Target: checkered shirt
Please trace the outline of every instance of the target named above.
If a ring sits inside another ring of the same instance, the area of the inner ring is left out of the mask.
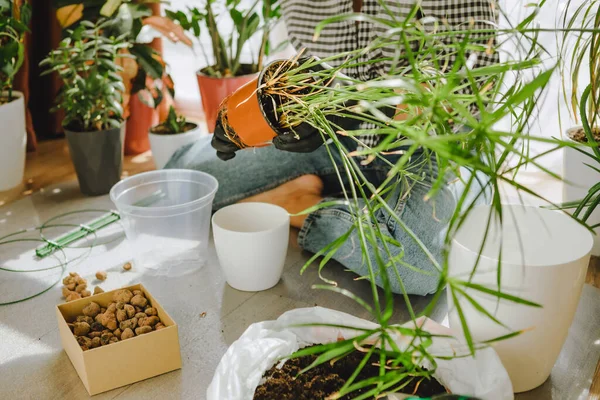
[[[386,33],[387,27],[369,22],[340,21],[328,24],[322,31],[317,41],[313,41],[316,25],[325,19],[353,12],[353,0],[282,0],[281,5],[291,43],[297,50],[305,48],[308,54],[324,58],[334,56],[344,52],[367,48],[375,39]],[[452,30],[467,29],[489,29],[491,24],[497,24],[497,0],[420,0],[421,7],[416,17],[426,21],[438,20],[438,29],[450,26]],[[341,70],[348,76],[365,81],[389,73],[396,47],[379,47],[363,55],[360,61],[379,60],[372,64],[363,63]],[[409,15],[417,0],[363,0],[361,12],[382,19],[400,21]],[[478,54],[474,67],[488,65],[498,61],[497,53],[487,54]],[[378,142],[377,135],[365,135],[360,138],[365,147],[375,146]],[[372,129],[375,125],[363,122],[359,129]],[[329,63],[335,67],[342,63],[343,59],[339,58]],[[455,57],[449,54],[448,59],[450,68]],[[477,42],[477,35],[471,35],[471,41]],[[482,39],[479,44],[486,44],[488,39]]]

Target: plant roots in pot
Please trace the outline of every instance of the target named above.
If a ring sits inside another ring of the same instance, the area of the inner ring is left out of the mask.
[[[331,78],[320,78],[316,75],[311,77],[311,72],[317,72],[310,69],[305,70],[306,76],[299,80],[290,81],[287,72],[302,65],[297,61],[291,60],[279,60],[273,62],[264,69],[256,79],[246,84],[223,101],[217,123],[222,126],[230,140],[241,148],[262,146],[266,144],[277,135],[290,134],[308,128],[305,123],[289,122],[286,113],[281,113],[281,107],[289,103],[295,103],[304,96],[313,94],[317,91],[322,91],[324,86],[330,86],[335,80]]]

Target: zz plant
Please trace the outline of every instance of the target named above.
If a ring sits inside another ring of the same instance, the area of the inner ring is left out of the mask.
[[[15,76],[24,62],[25,55],[24,40],[25,33],[29,31],[28,26],[31,14],[30,6],[26,3],[21,4],[20,0],[0,0],[0,105],[4,102],[9,102],[13,100],[13,84]],[[3,95],[2,92],[7,92],[7,95]]]
[[[117,63],[117,59],[124,56],[122,51],[130,47],[124,36],[113,37],[104,35],[104,30],[111,22],[106,20],[101,20],[96,23],[82,21],[76,29],[67,31],[67,36],[61,42],[58,48],[50,53],[39,65],[46,69],[44,74],[57,73],[63,84],[56,99],[56,106],[52,111],[63,110],[65,115],[63,122],[64,127],[76,132],[87,131],[98,131],[118,127],[123,123],[122,93],[125,89],[120,74],[121,68]]]
[[[219,78],[238,76],[257,72],[262,69],[264,59],[270,50],[269,31],[280,16],[279,3],[275,0],[254,1],[249,8],[243,8],[241,0],[205,0],[204,8],[188,8],[188,12],[166,10],[166,15],[199,39],[204,34],[202,30],[206,29],[210,37],[212,57],[209,57],[208,52],[201,46],[202,53],[208,66],[203,71],[210,76]],[[242,50],[257,33],[261,33],[260,46],[249,69],[245,68],[241,61]],[[219,25],[220,14],[217,10],[222,9],[227,13],[233,22],[233,31],[223,34]],[[261,12],[256,11],[262,2]]]

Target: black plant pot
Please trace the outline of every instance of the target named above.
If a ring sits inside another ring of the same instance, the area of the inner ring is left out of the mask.
[[[75,132],[65,129],[66,136],[71,156],[77,175],[81,192],[86,195],[95,196],[109,193],[110,188],[120,180],[122,171],[123,149],[124,131],[121,127],[107,130],[90,132]]]

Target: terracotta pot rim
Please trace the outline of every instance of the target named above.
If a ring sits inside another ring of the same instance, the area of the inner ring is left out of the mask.
[[[162,123],[152,126],[149,130],[149,134],[151,134],[161,136],[172,136],[184,134],[191,132],[192,132],[197,129],[198,129],[199,125],[193,122],[186,122],[186,125],[193,125],[193,128],[183,132],[171,133],[166,134],[162,133],[157,133],[153,132],[153,129],[161,125],[162,125]]]
[[[236,79],[255,76],[259,75],[260,71],[254,72],[253,73],[236,76],[228,77],[213,77],[206,74],[201,71],[207,68],[207,66],[196,71],[196,75],[203,78],[218,81],[223,80],[227,80]],[[253,65],[251,64],[239,64],[242,65]]]

